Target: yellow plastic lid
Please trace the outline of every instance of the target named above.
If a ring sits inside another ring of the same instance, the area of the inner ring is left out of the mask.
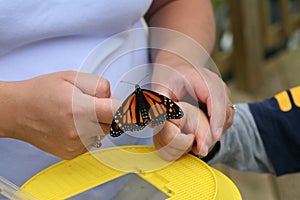
[[[72,160],[60,162],[44,170],[33,177],[22,186],[22,190],[41,200],[53,200],[66,199],[111,181],[127,174],[133,173],[149,183],[168,196],[167,199],[173,200],[178,199],[180,200],[185,199],[210,200],[219,199],[238,200],[242,199],[238,190],[234,184],[225,175],[213,168],[194,156],[188,154],[174,162],[167,162],[161,159],[157,153],[154,147],[146,146],[123,146],[94,151],[84,154]]]

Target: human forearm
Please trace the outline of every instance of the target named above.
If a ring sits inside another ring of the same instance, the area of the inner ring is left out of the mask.
[[[150,27],[158,27],[165,28],[177,31],[186,35],[190,37],[196,41],[200,44],[209,52],[212,50],[214,42],[215,36],[215,28],[214,17],[212,8],[211,4],[209,0],[180,0],[176,1],[168,0],[163,1],[155,1],[149,11],[145,17]]]
[[[164,64],[173,65],[181,62],[185,62],[186,59],[193,64],[200,65],[204,63],[198,61],[201,60],[201,55],[208,56],[207,52],[211,52],[214,44],[215,34],[215,28],[213,12],[210,1],[206,0],[180,0],[178,1],[155,1],[146,16],[146,19],[150,27],[167,28],[163,31],[155,29],[150,30],[150,39],[152,44],[156,49],[159,45],[159,51],[155,51],[152,55],[153,61]],[[181,55],[176,56],[170,55],[171,52]],[[160,51],[163,49],[169,52],[164,51]]]
[[[228,89],[219,76],[210,70],[213,66],[207,66],[207,62],[214,44],[215,32],[214,18],[211,3],[207,0],[182,0],[174,1],[163,0],[159,1],[154,1],[149,11],[145,17],[150,27],[149,29],[151,56],[154,68],[152,79],[154,90],[176,100],[180,100],[192,95],[194,102],[188,102],[194,104],[199,102],[207,107],[207,111],[215,141],[219,140],[223,132],[230,126],[233,116],[233,111],[228,105],[230,102],[230,95]],[[206,66],[210,68],[206,70]]]
[[[16,122],[12,122],[15,120],[14,116],[17,112],[15,105],[18,99],[17,96],[16,88],[16,84],[9,82],[0,81],[0,132],[0,137],[14,137],[14,132],[13,132],[11,127],[15,127],[12,125]]]

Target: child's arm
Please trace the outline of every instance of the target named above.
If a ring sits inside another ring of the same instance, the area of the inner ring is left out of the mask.
[[[249,109],[248,104],[237,104],[237,111],[235,114],[233,124],[227,131],[222,138],[219,152],[207,163],[212,164],[222,163],[240,171],[251,171],[265,173],[274,173],[273,167],[269,160],[267,155],[256,125],[252,115]]]
[[[277,175],[281,175],[289,173],[300,172],[300,87],[295,87],[280,93],[271,98],[261,102],[249,104],[250,110],[254,118],[267,153],[273,165]]]
[[[210,162],[211,164],[216,163],[223,163],[239,170],[247,170],[259,172],[266,172],[275,173],[277,176],[300,171],[300,87],[296,87],[289,90],[281,92],[273,97],[262,102],[258,102],[249,104],[241,104],[237,105],[238,108],[234,118],[233,126],[228,130],[222,139],[220,151],[217,154]]]

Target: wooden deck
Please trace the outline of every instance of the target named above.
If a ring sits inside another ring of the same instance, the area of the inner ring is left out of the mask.
[[[211,0],[214,4],[217,24],[217,42],[213,54],[213,58],[224,78],[230,74],[233,78],[228,81],[228,85],[231,90],[233,102],[249,102],[258,101],[270,97],[283,90],[300,84],[300,0]],[[230,177],[238,185],[244,200],[287,200],[296,200],[300,199],[300,173],[277,178],[271,175],[264,174],[248,173],[238,172],[223,166],[216,166],[222,171]],[[232,38],[232,43],[230,47],[221,44],[225,34],[228,39]]]
[[[261,100],[272,96],[280,91],[300,84],[300,48],[292,51],[284,52],[277,56],[274,60],[264,67],[261,73],[263,82],[259,88],[252,92],[246,92],[240,89],[237,82],[233,80],[228,84],[231,90],[233,101],[234,103],[243,102],[249,102]],[[244,200],[253,200],[251,199],[260,200],[300,200],[300,173],[284,176],[277,178],[271,175],[254,173],[238,172],[221,165],[216,167],[230,177],[239,188]]]

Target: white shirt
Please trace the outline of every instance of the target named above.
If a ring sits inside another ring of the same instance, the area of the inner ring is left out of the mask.
[[[7,81],[13,81],[22,80],[53,72],[65,70],[73,70],[94,73],[105,77],[111,82],[113,91],[122,76],[137,66],[147,63],[147,54],[144,50],[147,45],[146,33],[144,29],[138,29],[128,34],[124,32],[143,27],[141,19],[151,4],[151,0],[75,0],[25,0],[16,0],[8,1],[0,0],[0,80]],[[20,186],[27,180],[41,170],[59,160],[59,159],[40,150],[26,143],[12,139],[0,138],[0,175]],[[140,68],[143,74],[149,73],[149,67]],[[140,74],[133,74],[135,79]]]
[[[64,70],[78,70],[83,61],[95,46],[111,36],[134,27],[141,27],[140,20],[150,5],[151,0],[135,1],[137,0],[91,0],[87,1],[81,0],[74,1],[68,0],[28,0],[25,2],[21,0],[7,1],[0,0],[0,80],[17,80],[26,79],[47,73]],[[101,52],[103,59],[113,51],[119,49],[121,45],[131,43],[125,38],[119,38],[120,41],[111,41],[110,48]]]

